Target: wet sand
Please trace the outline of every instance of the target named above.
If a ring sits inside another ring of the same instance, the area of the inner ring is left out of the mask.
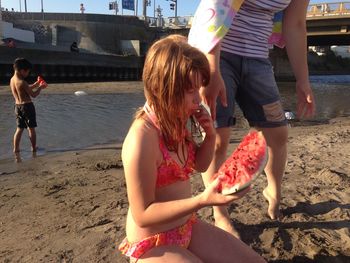
[[[116,249],[117,245],[124,237],[125,217],[128,207],[123,170],[120,158],[120,145],[106,145],[90,149],[46,155],[20,163],[9,162],[0,164],[0,262],[128,262]],[[262,195],[262,191],[267,182],[265,176],[259,176],[252,189],[245,197],[231,205],[229,209],[232,220],[245,242],[270,262],[350,262],[350,118],[336,118],[325,124],[294,127],[290,129],[289,142],[289,157],[283,184],[283,197],[281,206],[284,217],[280,222],[269,220],[266,216],[267,204]],[[232,130],[231,151],[247,131],[247,129]],[[204,189],[200,176],[196,175],[192,180],[195,193]],[[199,213],[200,217],[212,223],[211,209],[204,208]]]

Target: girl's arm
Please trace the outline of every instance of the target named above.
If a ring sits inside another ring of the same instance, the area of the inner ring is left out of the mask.
[[[204,192],[194,197],[178,200],[163,202],[157,202],[155,195],[156,188],[157,162],[157,152],[153,149],[159,144],[157,132],[144,127],[139,123],[135,123],[131,129],[124,143],[122,155],[126,180],[128,197],[132,216],[137,225],[141,227],[149,227],[154,225],[163,224],[170,222],[190,214],[205,206],[226,204],[243,196],[246,192],[241,193],[236,195],[224,196],[217,192],[218,179],[208,186]]]
[[[201,87],[201,94],[202,100],[209,106],[212,115],[212,119],[215,120],[216,118],[216,100],[219,95],[222,105],[227,106],[226,90],[225,85],[220,72],[220,61],[221,45],[217,44],[206,56],[208,60],[210,68],[210,81],[207,87]]]
[[[200,110],[201,111],[195,114],[196,119],[205,132],[205,139],[197,149],[196,151],[195,166],[195,170],[199,172],[205,172],[208,168],[210,164],[213,157],[216,137],[216,133],[211,116],[203,106],[201,106]]]
[[[313,117],[315,110],[315,105],[312,91],[310,86],[307,59],[307,42],[306,19],[306,14],[309,0],[292,0],[292,1],[284,13],[283,24],[283,36],[286,42],[286,48],[289,60],[296,79],[296,88],[298,101],[297,102],[297,110],[298,116]]]

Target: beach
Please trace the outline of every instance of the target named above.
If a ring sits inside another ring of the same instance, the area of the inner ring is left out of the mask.
[[[129,262],[117,250],[118,245],[125,236],[125,222],[128,206],[123,169],[120,158],[121,144],[104,144],[81,150],[69,150],[57,153],[51,153],[18,163],[12,161],[0,162],[0,262]],[[257,178],[251,190],[246,196],[230,205],[229,210],[233,223],[241,236],[242,240],[270,262],[327,262],[344,263],[350,260],[350,117],[340,117],[321,122],[302,121],[289,129],[289,156],[283,183],[283,197],[281,203],[283,218],[279,221],[272,221],[266,216],[267,204],[261,192],[266,185],[266,178],[263,174]],[[248,128],[232,128],[230,153],[247,132]],[[194,194],[204,190],[200,175],[196,174],[192,179]],[[209,207],[198,212],[200,218],[212,223],[212,212]],[[108,92],[108,90],[95,90],[92,82],[89,92]],[[129,84],[125,83],[125,92],[131,92]],[[67,88],[54,89],[58,92],[67,92]],[[0,95],[9,92],[0,90]],[[69,91],[75,90],[69,85]]]

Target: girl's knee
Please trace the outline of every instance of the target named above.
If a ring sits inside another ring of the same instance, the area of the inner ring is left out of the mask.
[[[288,141],[288,130],[287,126],[281,126],[283,127],[271,128],[267,128],[261,129],[265,137],[266,141],[268,145],[269,146],[273,148],[276,147],[280,147],[286,145]]]

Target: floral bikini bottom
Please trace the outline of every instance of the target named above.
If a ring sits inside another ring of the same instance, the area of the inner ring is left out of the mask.
[[[135,262],[145,253],[151,249],[155,247],[167,245],[172,245],[179,246],[184,248],[188,248],[191,240],[192,233],[192,229],[193,225],[197,222],[197,218],[194,213],[188,220],[185,224],[170,230],[153,235],[142,240],[134,243],[129,243],[126,237],[119,246],[119,250],[126,256],[130,257],[131,262]]]

